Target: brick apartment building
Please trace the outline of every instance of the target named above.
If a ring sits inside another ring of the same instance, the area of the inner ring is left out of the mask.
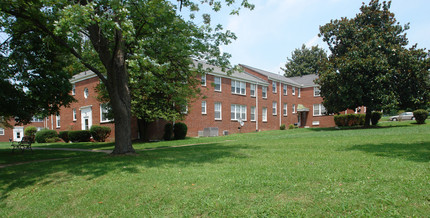
[[[211,134],[218,135],[280,129],[279,128],[283,123],[288,127],[291,123],[300,127],[330,127],[335,126],[333,116],[326,115],[319,92],[318,86],[313,82],[317,75],[311,75],[289,78],[245,65],[240,65],[244,72],[235,72],[228,75],[219,68],[205,64],[202,65],[208,68],[213,68],[212,72],[202,76],[202,97],[190,103],[183,121],[188,127],[188,136],[194,137],[204,135],[206,130],[210,128]],[[42,119],[36,119],[30,124],[39,128],[53,129],[58,131],[71,130],[83,130],[88,129],[93,125],[109,126],[112,130],[110,139],[114,140],[115,125],[113,121],[107,118],[106,106],[98,101],[95,89],[99,82],[98,77],[89,70],[73,76],[71,80],[73,87],[71,93],[77,101],[66,108],[62,108],[58,114]],[[8,141],[10,138],[18,142],[24,134],[24,126],[16,126],[12,129],[0,128],[0,141]],[[156,121],[150,129],[154,139],[161,138],[165,122]],[[132,139],[139,138],[137,119],[132,119]],[[354,111],[345,111],[345,113],[354,113]],[[242,121],[243,126],[238,122]]]

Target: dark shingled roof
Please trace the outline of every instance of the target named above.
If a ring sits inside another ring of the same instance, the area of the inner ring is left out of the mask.
[[[304,87],[314,87],[319,85],[315,84],[314,80],[318,78],[318,75],[314,74],[310,74],[310,75],[299,76],[295,77],[290,77],[288,78],[294,81]]]

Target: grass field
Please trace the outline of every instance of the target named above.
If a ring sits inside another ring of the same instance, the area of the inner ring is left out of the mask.
[[[205,138],[133,145],[139,154],[134,156],[111,156],[101,153],[35,150],[33,155],[27,151],[22,154],[11,154],[9,143],[0,143],[0,165],[31,161],[25,164],[0,168],[0,217],[56,217],[71,216],[75,217],[120,216],[130,217],[143,216],[197,217],[278,216],[393,216],[429,217],[430,212],[430,125],[416,125],[407,121],[382,123],[380,128],[364,129],[301,129],[243,134],[212,138]],[[65,144],[35,145],[42,147],[61,147],[103,149],[112,149],[113,145],[108,143],[92,144]],[[197,144],[193,146],[169,148],[149,151],[144,148],[164,147]],[[43,162],[35,161],[57,159]]]

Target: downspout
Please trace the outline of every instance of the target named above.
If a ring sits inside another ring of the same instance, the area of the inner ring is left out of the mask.
[[[259,86],[257,81],[255,93],[256,97],[256,104],[255,113],[256,127],[256,131],[260,130],[259,129],[259,123],[258,108],[258,86]]]
[[[281,95],[282,97],[281,93],[282,89],[281,91],[281,85],[282,85],[280,81],[279,83],[279,93],[278,91],[279,97],[279,114],[278,112],[279,116],[279,128],[282,124],[282,104],[281,100],[282,102]]]

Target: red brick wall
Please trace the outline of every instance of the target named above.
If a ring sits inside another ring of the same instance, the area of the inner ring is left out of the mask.
[[[40,128],[47,128],[50,124],[50,120],[48,120],[44,119],[44,122],[36,122],[30,123],[26,125],[17,125],[15,121],[12,119],[8,121],[13,127],[17,126],[18,127],[24,127],[24,131],[28,126],[34,126]],[[10,140],[8,139],[13,139],[13,128],[4,128],[4,135],[0,135],[0,141],[2,142],[6,142]],[[48,126],[46,126],[46,124],[48,121]]]

